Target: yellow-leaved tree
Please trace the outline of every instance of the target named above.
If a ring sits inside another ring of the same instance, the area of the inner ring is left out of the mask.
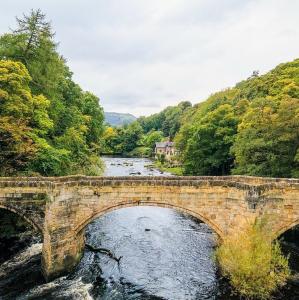
[[[36,141],[41,138],[52,128],[53,124],[48,115],[47,110],[50,104],[48,100],[43,95],[33,96],[29,87],[31,78],[26,68],[22,63],[9,60],[0,60],[0,161],[1,167],[0,174],[13,175],[18,171],[25,170],[27,166],[34,157],[38,149]]]

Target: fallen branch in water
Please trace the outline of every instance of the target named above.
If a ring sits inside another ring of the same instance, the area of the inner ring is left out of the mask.
[[[122,257],[121,255],[118,259],[110,250],[103,248],[97,248],[91,245],[86,243],[85,246],[87,249],[93,252],[105,254],[119,263],[119,262]]]

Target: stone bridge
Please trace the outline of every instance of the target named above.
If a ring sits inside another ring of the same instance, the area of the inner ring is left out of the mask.
[[[0,208],[7,209],[21,216],[41,232],[43,238],[42,267],[45,278],[49,280],[68,272],[78,263],[84,251],[84,228],[96,218],[110,211],[125,207],[136,206],[153,206],[173,208],[187,213],[200,219],[211,227],[222,241],[230,231],[240,230],[245,223],[255,218],[266,214],[270,216],[273,239],[285,231],[299,223],[299,179],[282,179],[239,176],[210,177],[100,177],[71,176],[61,177],[0,178]]]

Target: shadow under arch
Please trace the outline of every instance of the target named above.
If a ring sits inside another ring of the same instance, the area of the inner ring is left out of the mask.
[[[11,212],[15,214],[24,220],[29,224],[36,230],[40,233],[42,234],[43,230],[40,226],[40,225],[35,222],[35,221],[30,218],[29,218],[22,212],[17,209],[12,207],[8,207],[3,205],[0,205],[0,209],[6,210]]]
[[[297,278],[299,273],[299,219],[297,220],[289,223],[288,225],[281,228],[276,235],[276,239],[279,243],[283,254],[287,257],[289,266],[291,271],[295,276],[295,278]],[[294,283],[291,279],[289,284],[294,284],[294,289],[298,288],[298,282],[297,284],[295,279]]]
[[[291,229],[294,228],[299,225],[299,219],[297,219],[297,220],[290,223],[279,228],[274,234],[272,239],[273,241],[278,238],[286,232]]]
[[[172,205],[167,203],[151,202],[141,202],[143,203],[135,202],[121,202],[114,206],[111,206],[105,209],[95,213],[90,217],[85,220],[78,226],[74,230],[76,235],[81,233],[85,228],[85,227],[96,219],[104,215],[105,214],[119,209],[131,207],[139,207],[146,206],[151,207],[168,208],[173,209],[180,212],[186,213],[198,219],[206,224],[216,233],[218,238],[219,238],[220,242],[223,241],[224,234],[216,224],[209,219],[203,215],[190,210],[183,207]]]

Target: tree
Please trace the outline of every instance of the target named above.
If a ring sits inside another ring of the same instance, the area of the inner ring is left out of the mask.
[[[186,111],[186,110],[192,106],[190,102],[184,101],[185,102],[180,102],[177,106],[166,108],[164,111],[165,118],[162,124],[162,130],[165,136],[169,137],[173,139],[175,135],[179,130],[181,125],[181,118]]]
[[[138,146],[139,146],[139,142],[141,139],[143,132],[141,125],[137,122],[133,122],[125,128],[121,143],[123,152],[128,153]]]
[[[19,129],[25,127],[23,131],[28,130],[28,140],[33,145],[36,152],[31,155],[33,159],[29,159],[29,153],[25,154],[30,162],[26,164],[27,171],[44,175],[63,175],[77,173],[99,174],[102,165],[99,158],[100,148],[102,144],[103,120],[103,111],[99,104],[99,99],[91,93],[82,91],[79,85],[73,82],[72,75],[63,58],[57,51],[57,43],[55,43],[50,23],[46,21],[45,15],[39,10],[32,10],[28,16],[24,15],[22,19],[17,18],[17,27],[12,33],[1,35],[0,40],[0,58],[7,61],[17,61],[25,65],[29,78],[27,84],[33,100],[27,105],[32,114],[25,118],[26,127],[20,125]],[[15,111],[7,114],[10,118],[19,110],[23,110],[24,105],[16,107]],[[16,140],[16,136],[11,139]],[[24,150],[28,148],[22,146]],[[12,130],[10,127],[5,129]]]
[[[286,177],[297,176],[297,171],[299,167],[298,161],[296,161],[296,156],[299,146],[299,100],[285,95],[280,98],[266,97],[268,98],[260,98],[253,101],[238,128],[238,133],[232,151],[236,157],[236,166],[234,170],[234,174],[244,174],[260,176]]]
[[[117,142],[115,142],[117,137],[117,131],[112,127],[107,127],[104,129],[103,138],[102,152],[106,154],[112,154],[116,152],[115,149]]]
[[[291,62],[281,64],[271,71],[264,75],[255,74],[246,80],[239,83],[233,88],[227,89],[213,94],[205,101],[195,105],[184,113],[181,118],[181,126],[175,137],[176,146],[181,153],[180,159],[186,167],[185,174],[229,174],[231,167],[234,174],[244,174],[264,176],[299,177],[298,130],[299,75],[299,58]],[[223,140],[219,141],[215,135],[217,124],[213,127],[207,119],[223,105],[230,105],[233,109],[233,115],[235,126],[242,122],[232,136],[230,130],[222,136]],[[226,162],[223,173],[215,166],[221,161]],[[232,144],[232,148],[228,151],[228,144]],[[231,141],[226,145],[227,139]],[[221,152],[216,156],[217,150]]]
[[[57,44],[53,40],[54,35],[52,31],[50,23],[45,20],[45,15],[39,10],[32,10],[28,16],[24,15],[22,19],[17,18],[17,28],[11,33],[3,35],[0,39],[0,58],[14,60],[22,62],[28,70],[31,76],[32,80],[30,84],[31,89],[34,94],[43,94],[50,99],[60,95],[58,88],[62,81],[67,70],[64,60],[56,51]]]
[[[163,140],[164,136],[163,137],[163,132],[159,131],[155,131],[153,130],[144,136],[143,142],[145,146],[149,148],[153,151],[155,147],[156,142],[159,142]]]
[[[101,139],[103,134],[104,129],[103,125],[104,119],[104,115],[102,107],[99,106],[99,98],[89,92],[84,92],[82,96],[82,100],[83,104],[82,109],[82,113],[85,117],[88,128],[86,135],[86,141],[89,146],[97,148],[98,151],[101,143]]]
[[[36,96],[32,96],[29,84],[31,78],[25,66],[21,63],[8,60],[7,61],[1,60],[0,65],[0,151],[1,173],[14,175],[17,171],[24,171],[31,160],[33,160],[38,148],[36,141],[46,135],[53,125],[52,121],[49,117],[47,111],[50,102],[42,95]]]
[[[188,142],[187,148],[183,155],[184,169],[187,174],[200,175],[224,175],[229,174],[234,159],[230,153],[230,148],[233,143],[237,128],[238,120],[235,115],[232,106],[225,104],[220,106],[215,110],[207,114],[199,123],[194,125],[192,129],[193,134],[192,135]]]
[[[139,117],[138,121],[146,134],[152,130],[158,131],[162,131],[165,137],[173,138],[178,131],[181,125],[181,118],[187,110],[188,111],[192,106],[191,102],[186,101],[182,101],[176,106],[170,106],[166,108],[162,111],[160,113],[154,114],[148,117]]]

